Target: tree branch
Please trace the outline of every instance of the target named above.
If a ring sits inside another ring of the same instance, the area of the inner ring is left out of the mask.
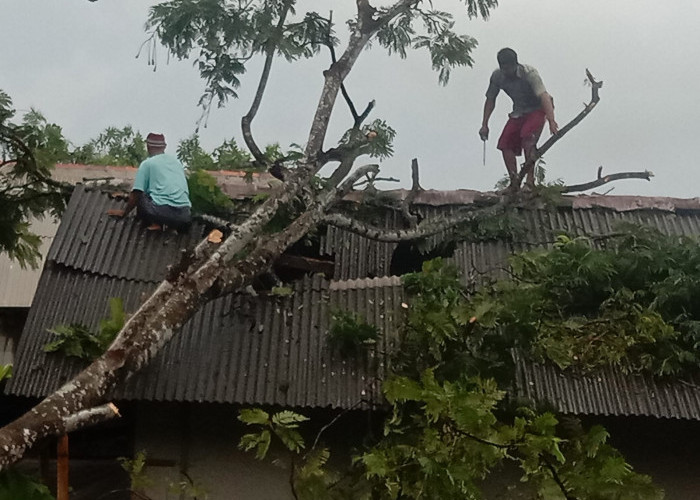
[[[101,406],[83,410],[64,418],[64,432],[69,433],[73,431],[121,416],[117,407],[112,402]]]
[[[241,120],[241,124],[244,140],[256,162],[262,165],[266,164],[266,160],[262,152],[257,145],[252,135],[251,128],[252,121],[256,115],[260,105],[269,77],[276,47],[277,39],[281,32],[292,2],[288,0],[285,2],[275,31],[267,42],[265,61],[254,99],[248,112]]]
[[[638,172],[626,172],[610,174],[601,177],[602,171],[602,166],[598,168],[597,179],[592,181],[580,184],[565,186],[562,191],[564,193],[580,192],[595,188],[608,183],[611,182],[624,179],[642,179],[650,181],[654,174],[650,171]]]
[[[358,169],[337,188],[333,187],[328,188],[318,196],[316,202],[310,206],[285,229],[266,239],[260,238],[255,248],[251,250],[248,256],[227,269],[223,270],[217,281],[219,294],[227,293],[240,288],[243,284],[269,267],[278,256],[307,233],[309,229],[320,222],[325,215],[327,209],[349,192],[359,177],[378,170],[377,165],[368,165]]]
[[[376,241],[398,243],[396,242],[415,240],[425,238],[441,232],[451,230],[463,223],[496,215],[505,210],[507,203],[498,200],[493,205],[452,215],[438,220],[424,221],[413,229],[401,230],[390,230],[370,225],[342,214],[335,213],[325,216],[323,220],[328,224],[360,235]]]
[[[402,214],[412,228],[416,227],[418,223],[418,217],[410,212],[410,207],[418,193],[423,190],[419,182],[419,171],[417,158],[414,158],[411,163],[412,175],[412,186],[410,192],[402,202],[401,207]]]
[[[533,169],[536,162],[558,141],[575,126],[579,123],[595,108],[599,101],[599,90],[604,83],[596,81],[588,69],[586,69],[586,74],[591,86],[592,93],[590,102],[584,105],[584,109],[573,119],[569,123],[559,130],[557,134],[551,136],[541,147],[537,148],[536,152],[529,160],[525,162],[518,176],[517,186],[519,187],[522,181],[529,172]]]
[[[554,481],[560,489],[566,500],[578,500],[577,497],[571,495],[569,491],[560,477],[556,469],[546,457],[540,454],[540,458],[550,472]]]
[[[360,114],[358,114],[355,106],[344,84],[341,84],[340,89],[343,96],[348,106],[353,118],[353,128],[359,129],[362,123],[369,114],[375,105],[375,101],[373,100],[369,102],[364,111]],[[329,30],[326,42],[326,46],[328,47],[333,65],[337,62],[335,50],[330,35],[330,28],[332,24],[332,10],[329,17]]]

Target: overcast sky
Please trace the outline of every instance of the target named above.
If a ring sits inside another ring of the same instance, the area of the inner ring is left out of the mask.
[[[440,87],[426,52],[412,52],[406,60],[390,57],[378,45],[363,53],[345,84],[359,109],[373,98],[378,102],[372,117],[384,118],[397,132],[394,157],[382,163],[382,175],[401,178],[409,186],[411,158],[419,158],[423,187],[439,189],[467,188],[489,190],[505,171],[495,144],[512,103],[501,93],[491,123],[491,140],[487,143],[486,166],[482,165],[482,145],[478,135],[488,78],[496,66],[495,54],[506,45],[518,51],[520,62],[536,67],[556,104],[556,117],[560,127],[573,118],[590,98],[590,89],[584,85],[586,67],[604,83],[599,106],[545,156],[549,179],[563,178],[569,185],[593,179],[600,164],[606,173],[651,170],[656,175],[651,183],[639,180],[617,182],[613,194],[696,197],[700,188],[700,166],[696,161],[700,107],[696,85],[700,72],[698,60],[700,4],[697,0],[502,0],[489,21],[467,20],[458,0],[434,0],[435,7],[455,13],[461,31],[477,38],[479,45],[473,54],[475,66],[454,70],[448,87]],[[144,26],[151,0],[52,0],[0,0],[3,27],[0,31],[0,89],[10,94],[20,114],[33,106],[64,128],[64,135],[79,146],[108,126],[130,125],[143,132],[164,131],[173,153],[177,142],[193,133],[200,112],[196,104],[204,86],[191,62],[168,61],[164,48],[159,49],[157,71],[147,65],[145,56],[135,57],[145,37]],[[252,129],[260,145],[278,141],[283,147],[305,141],[323,80],[321,72],[330,63],[324,51],[316,59],[290,64],[279,59],[274,66],[268,91]],[[200,131],[202,143],[209,150],[230,137],[240,140],[240,117],[247,112],[261,66],[251,64],[237,100],[212,111],[207,128]],[[336,21],[353,14],[354,0],[300,0],[297,11],[315,8],[325,15],[332,7]],[[330,147],[351,123],[345,104],[338,101],[325,147]],[[338,35],[346,35],[344,23],[338,23]]]

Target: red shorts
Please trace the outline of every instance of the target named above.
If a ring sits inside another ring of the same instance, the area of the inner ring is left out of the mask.
[[[545,118],[544,110],[540,109],[518,118],[509,118],[499,139],[497,147],[500,150],[509,150],[515,152],[516,156],[520,156],[522,153],[523,144],[529,144],[536,145],[544,126]]]

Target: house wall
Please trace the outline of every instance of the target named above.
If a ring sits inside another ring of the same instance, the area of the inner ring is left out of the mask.
[[[650,475],[656,484],[666,491],[666,500],[700,500],[700,422],[687,420],[649,418],[645,417],[612,417],[608,418],[585,419],[587,424],[598,423],[605,426],[611,434],[609,443],[618,448],[637,472]]]
[[[178,481],[181,466],[194,481],[205,488],[211,500],[292,500],[288,479],[289,470],[282,454],[278,452],[279,465],[270,465],[270,460],[261,463],[250,454],[237,451],[237,445],[241,436],[246,430],[237,420],[237,409],[231,405],[208,404],[177,405],[173,404],[140,403],[138,407],[135,440],[135,450],[147,449],[149,462],[147,473],[155,482],[145,492],[155,500],[174,500],[180,497],[168,489],[168,483]],[[655,483],[666,491],[666,500],[700,500],[700,422],[643,418],[585,418],[585,426],[601,423],[611,432],[610,443],[619,449],[638,472],[651,475]],[[493,472],[483,486],[484,500],[524,500],[534,498],[528,484],[519,483],[521,472],[516,468],[507,465]],[[367,431],[366,417],[359,413],[347,419],[330,434],[324,434],[324,438],[331,441],[336,459],[340,448],[345,459],[349,455],[350,443],[357,443]],[[312,416],[312,422],[325,422],[330,420],[327,413]]]
[[[204,487],[210,499],[251,500],[292,500],[288,479],[288,470],[254,459],[252,455],[238,450],[237,445],[244,429],[236,419],[237,411],[232,405],[208,404],[196,405],[142,404],[138,407],[135,440],[135,450],[146,450],[148,458],[147,473],[153,484],[144,491],[152,500],[175,500],[181,498],[171,490],[170,484],[183,480],[178,471],[185,470],[195,483]]]

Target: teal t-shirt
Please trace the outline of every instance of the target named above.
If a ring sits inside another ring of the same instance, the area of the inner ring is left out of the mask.
[[[179,207],[186,206],[191,207],[187,182],[183,166],[178,159],[170,155],[163,153],[148,158],[141,163],[137,171],[133,188],[149,194],[156,205],[167,205]]]

